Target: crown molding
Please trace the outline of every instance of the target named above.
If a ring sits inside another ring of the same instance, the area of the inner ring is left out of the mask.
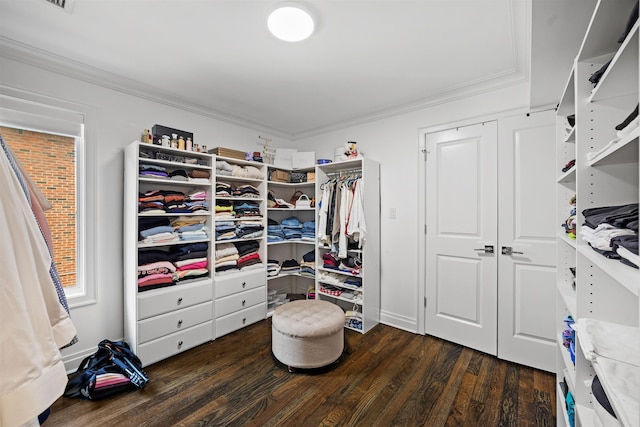
[[[355,117],[342,121],[328,124],[312,129],[291,134],[292,140],[301,139],[327,133],[345,128],[382,120],[445,104],[473,96],[477,96],[529,82],[526,73],[518,72],[512,72],[507,72],[479,81],[471,82],[459,87],[443,91],[437,94],[409,104],[405,104],[394,107],[381,110],[365,115]]]
[[[185,100],[141,82],[111,73],[65,57],[53,54],[44,50],[17,41],[0,35],[0,56],[49,71],[133,96],[171,107],[239,126],[280,137],[290,139],[291,135],[285,131],[239,116],[205,107]]]

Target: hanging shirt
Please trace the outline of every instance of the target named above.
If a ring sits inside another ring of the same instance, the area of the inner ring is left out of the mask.
[[[0,295],[0,370],[2,377],[0,384],[0,425],[21,425],[34,419],[63,394],[67,381],[66,371],[58,348],[70,342],[76,336],[76,331],[66,311],[60,303],[49,271],[52,261],[49,250],[24,191],[9,162],[8,151],[0,150],[0,233],[3,237],[2,252],[0,256],[0,270],[2,274],[2,291]]]

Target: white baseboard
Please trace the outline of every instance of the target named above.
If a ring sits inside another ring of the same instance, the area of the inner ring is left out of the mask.
[[[98,342],[88,348],[80,348],[78,342],[70,347],[62,350],[62,360],[65,366],[67,374],[74,373],[77,369],[81,362],[87,357],[95,353],[97,350]],[[123,338],[119,338],[114,340],[115,341],[123,340]]]
[[[395,313],[392,313],[381,311],[380,316],[380,322],[386,325],[390,326],[413,333],[418,333],[417,323],[417,319],[399,315]]]

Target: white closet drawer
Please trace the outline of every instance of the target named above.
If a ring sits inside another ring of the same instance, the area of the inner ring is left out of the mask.
[[[251,290],[234,294],[220,299],[216,299],[215,304],[215,316],[218,318],[232,313],[236,311],[241,310],[266,301],[266,291],[264,286]]]
[[[146,366],[201,344],[213,340],[213,325],[212,320],[173,334],[167,335],[163,337],[143,344],[138,346],[137,354],[144,366]]]
[[[235,293],[252,289],[266,285],[266,274],[264,269],[249,273],[240,273],[226,277],[216,277],[215,280],[216,298],[219,298],[230,295]]]
[[[153,291],[144,292],[138,295],[138,320],[143,319],[208,301],[212,299],[212,286],[211,281],[205,281],[194,284],[190,284],[178,285]]]
[[[215,320],[216,330],[216,338],[239,329],[266,318],[266,304],[262,303],[254,306],[217,319]]]
[[[138,342],[142,343],[176,332],[187,329],[201,323],[212,320],[212,302],[207,302],[201,304],[150,318],[138,322]]]

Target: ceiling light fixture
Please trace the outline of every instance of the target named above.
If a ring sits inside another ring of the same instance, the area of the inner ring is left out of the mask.
[[[276,4],[271,10],[268,16],[267,25],[270,32],[276,37],[284,41],[293,42],[301,41],[307,38],[313,33],[315,26],[314,20],[309,10],[297,3],[287,1]]]

